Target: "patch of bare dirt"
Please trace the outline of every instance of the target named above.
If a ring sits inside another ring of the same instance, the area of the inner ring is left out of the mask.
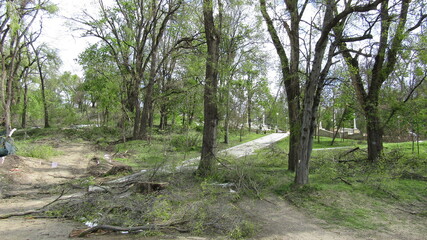
[[[55,148],[64,154],[54,157],[48,160],[17,156],[16,155],[6,156],[0,165],[0,174],[12,184],[23,185],[37,185],[37,186],[61,183],[66,181],[84,176],[88,163],[89,155],[94,153],[90,146],[84,143],[77,144],[69,144]]]
[[[47,160],[16,156],[6,156],[4,160],[0,160],[0,215],[22,212],[41,208],[54,200],[58,195],[52,195],[43,187],[51,185],[57,185],[73,179],[83,177],[86,171],[90,157],[94,155],[95,153],[88,143],[68,144],[57,145],[57,149],[64,154]],[[55,240],[67,239],[71,230],[77,227],[82,227],[81,224],[72,221],[61,219],[37,219],[25,217],[13,217],[6,219],[0,219],[0,233],[1,239],[14,240],[26,239],[49,240],[57,239]]]
[[[257,239],[272,240],[313,240],[317,239],[322,240],[348,240],[359,239],[354,237],[352,232],[338,229],[328,230],[323,228],[326,224],[320,220],[311,218],[307,216],[285,201],[276,197],[269,197],[268,199],[262,200],[257,199],[249,200],[245,200],[239,203],[239,205],[253,221],[259,224],[261,230]]]
[[[242,201],[238,204],[254,222],[257,222],[261,230],[255,239],[272,240],[354,240],[361,239],[380,240],[384,239],[393,240],[418,240],[425,239],[425,234],[427,229],[426,225],[422,223],[410,226],[408,224],[398,225],[391,221],[384,229],[374,230],[353,230],[329,224],[322,220],[314,218],[282,199],[276,196],[271,196],[263,200],[255,199]],[[409,222],[409,218],[417,218],[420,222],[422,218],[418,218],[414,215],[397,213],[396,217],[405,219]]]

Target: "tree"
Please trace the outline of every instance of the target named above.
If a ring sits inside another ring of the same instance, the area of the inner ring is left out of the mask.
[[[231,93],[233,86],[237,86],[233,82],[238,80],[243,75],[247,75],[244,65],[248,62],[259,61],[255,65],[264,66],[264,62],[265,56],[258,51],[261,38],[261,33],[257,30],[261,22],[257,19],[252,18],[251,14],[254,10],[247,2],[241,1],[224,2],[221,27],[221,37],[219,63],[219,78],[220,84],[219,89],[220,115],[223,120],[224,125],[224,143],[228,143],[229,139],[229,133],[231,120],[231,108],[234,96]]]
[[[219,26],[217,26],[214,16],[214,5],[212,0],[203,0],[203,13],[204,25],[207,47],[206,67],[204,93],[204,120],[203,139],[201,157],[200,163],[197,170],[199,176],[205,177],[211,175],[214,170],[214,167],[216,155],[216,144],[218,120],[218,85],[219,63],[219,47],[221,39],[220,28],[222,21],[222,10],[221,0],[218,1],[219,5],[219,12],[218,16]]]
[[[0,66],[2,73],[0,79],[0,92],[1,103],[3,111],[6,130],[7,135],[11,129],[11,105],[13,101],[13,88],[14,84],[17,80],[18,69],[22,60],[21,55],[30,42],[24,41],[25,36],[33,35],[31,27],[38,17],[40,12],[44,12],[53,13],[58,9],[48,1],[36,0],[38,1],[20,1],[2,0],[0,3],[0,56],[1,66]],[[38,36],[42,29],[39,29],[35,35]],[[32,39],[35,41],[36,37]]]
[[[124,112],[126,112],[126,92],[123,85],[116,79],[120,79],[120,74],[119,70],[115,64],[115,60],[109,53],[108,47],[101,43],[89,46],[86,50],[79,55],[79,64],[83,67],[84,73],[84,79],[80,89],[85,93],[84,99],[85,97],[90,103],[92,109],[96,109],[101,119],[101,124],[106,124],[110,115],[115,112],[120,112],[120,108]],[[120,120],[122,128],[124,123],[128,122],[127,118]],[[124,113],[122,117],[126,116]]]
[[[57,68],[62,63],[54,50],[50,49],[45,45],[40,45],[37,49],[34,45],[34,40],[30,44],[31,47],[35,56],[36,63],[40,81],[41,85],[40,84],[40,89],[43,103],[44,115],[44,127],[49,129],[50,125],[49,122],[48,103],[46,97],[46,86],[47,76],[50,70],[52,71],[53,69],[47,69],[50,67]]]
[[[153,96],[157,64],[160,59],[157,59],[157,53],[160,42],[171,18],[179,9],[183,0],[157,0],[146,1],[136,0],[114,1],[113,7],[108,7],[103,0],[98,1],[101,11],[101,19],[96,19],[88,14],[86,14],[89,20],[75,20],[87,26],[86,35],[98,37],[102,41],[108,46],[110,54],[112,55],[120,72],[127,96],[126,103],[126,107],[130,112],[134,113],[134,118],[133,137],[136,139],[147,138],[153,106]],[[140,102],[140,94],[141,88],[144,92],[144,100]],[[144,104],[141,110],[140,104]]]
[[[306,49],[314,46],[313,55],[310,50],[305,56],[306,69],[301,70],[299,64],[302,59],[300,59],[300,49],[302,49],[300,42],[300,33],[303,29],[301,25],[305,11],[309,4],[309,1],[305,1],[302,5],[296,0],[284,0],[285,4],[284,9],[289,19],[282,19],[282,23],[286,31],[286,36],[290,46],[290,54],[287,53],[273,21],[269,14],[265,0],[260,0],[261,12],[266,23],[268,31],[280,60],[280,66],[287,95],[290,125],[290,135],[289,169],[296,171],[295,182],[298,185],[308,184],[309,161],[311,154],[315,125],[315,121],[322,91],[335,53],[337,41],[330,42],[329,36],[333,29],[338,26],[341,20],[355,12],[365,12],[375,9],[381,0],[374,1],[364,5],[352,4],[351,0],[342,6],[335,1],[329,0],[322,3],[315,3],[320,10],[317,14],[322,14],[319,20],[321,23],[319,27],[315,26],[313,18],[310,26],[306,29],[308,41]],[[313,27],[317,27],[318,35],[313,35]],[[305,80],[304,88],[300,90],[303,80]],[[301,75],[301,72],[305,73],[304,79]],[[336,40],[341,41],[339,35]],[[303,97],[301,94],[302,90],[304,93]],[[302,103],[299,101],[302,97]]]
[[[423,10],[422,6],[419,14],[414,14],[415,20],[414,26],[407,27],[408,15],[410,11],[415,13],[419,3],[410,0],[394,1],[382,1],[378,16],[373,17],[363,16],[364,23],[357,26],[366,26],[360,34],[359,39],[368,39],[372,38],[371,32],[379,30],[379,39],[372,39],[377,42],[375,44],[367,40],[363,42],[370,46],[359,51],[354,49],[355,47],[360,48],[360,45],[354,46],[344,41],[339,45],[342,55],[346,62],[357,97],[358,102],[362,107],[367,124],[368,159],[373,162],[380,157],[383,149],[383,138],[384,126],[382,125],[379,110],[379,101],[382,87],[384,83],[392,74],[397,64],[404,40],[410,33],[419,27],[427,16],[422,14]],[[342,19],[339,28],[335,28],[335,34],[340,35],[348,39],[355,34],[352,27],[346,27],[346,19]],[[370,63],[365,66],[365,62]]]

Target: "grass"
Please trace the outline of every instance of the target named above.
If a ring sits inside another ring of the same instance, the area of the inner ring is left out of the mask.
[[[17,151],[20,156],[36,158],[42,159],[46,159],[47,160],[55,156],[59,156],[63,153],[59,151],[52,147],[52,146],[44,144],[34,144],[33,142],[27,141],[16,141],[15,144],[17,148]]]
[[[327,148],[344,147],[350,147],[365,146],[367,142],[357,140],[336,138],[333,145],[331,145],[332,141],[332,138],[326,137],[319,137],[321,138],[316,137],[314,140],[313,145],[313,149]]]

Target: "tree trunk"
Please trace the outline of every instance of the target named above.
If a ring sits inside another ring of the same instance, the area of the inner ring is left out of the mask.
[[[367,134],[368,156],[368,160],[372,161],[372,162],[377,160],[381,155],[383,147],[383,128],[382,130],[377,106],[372,105],[372,106],[367,108],[365,112],[366,119],[367,123]]]
[[[379,34],[379,40],[377,54],[372,58],[374,59],[372,69],[366,69],[370,72],[370,76],[366,76],[370,84],[365,83],[361,74],[361,67],[359,67],[359,54],[354,57],[350,54],[348,46],[344,42],[340,43],[340,49],[348,67],[350,75],[359,103],[364,109],[364,113],[367,124],[368,159],[373,162],[381,156],[383,145],[382,137],[383,131],[380,121],[378,105],[381,88],[383,84],[393,72],[398,59],[398,55],[401,50],[402,43],[407,34],[419,27],[414,27],[409,30],[405,27],[410,4],[411,0],[402,0],[399,4],[401,5],[399,16],[393,11],[393,7],[389,7],[389,1],[381,1],[380,18],[379,17],[381,29]],[[337,29],[334,29],[337,35]],[[367,84],[368,88],[364,89]],[[344,29],[342,25],[340,29]],[[373,61],[368,59],[367,61]]]
[[[12,81],[11,77],[9,77],[7,78],[6,87],[6,100],[4,112],[4,118],[6,131],[6,135],[10,135],[9,134],[12,128],[11,121],[11,106],[12,98],[11,100],[12,92]]]
[[[153,110],[153,96],[155,80],[156,75],[157,57],[156,51],[154,51],[151,58],[151,62],[150,73],[148,83],[145,90],[144,103],[142,112],[141,117],[141,121],[139,138],[143,139],[147,139],[148,137],[148,131],[150,127],[150,121]]]
[[[248,91],[247,108],[248,128],[250,133],[252,129],[252,118],[251,114],[252,110],[252,102],[251,100],[252,96],[250,94],[249,89]]]
[[[198,175],[204,177],[209,176],[214,172],[216,153],[217,126],[218,122],[218,108],[217,103],[218,81],[218,71],[219,51],[220,35],[217,28],[216,30],[213,14],[213,0],[204,0],[203,5],[204,25],[206,37],[207,45],[206,74],[205,78],[204,95],[204,118],[203,141],[200,163],[197,170]],[[220,10],[219,9],[221,15],[221,8]]]
[[[48,109],[47,100],[46,102],[45,85],[45,80],[43,75],[41,71],[43,70],[39,69],[40,73],[41,83],[41,91],[43,104],[44,112],[44,126],[45,128],[49,128],[50,127],[49,122]]]
[[[22,117],[21,126],[24,130],[26,128],[27,120],[27,116],[28,98],[28,85],[25,79],[24,88],[23,105]]]
[[[261,13],[267,25],[268,31],[272,40],[280,60],[283,80],[285,87],[287,100],[288,104],[290,133],[288,163],[288,170],[295,171],[297,162],[299,158],[300,140],[301,117],[300,116],[300,90],[299,67],[299,22],[300,20],[298,16],[298,1],[285,1],[291,17],[291,25],[287,32],[291,47],[290,61],[279,36],[275,28],[273,21],[267,11],[266,0],[260,0]]]
[[[160,108],[160,122],[159,129],[161,130],[165,130],[167,126],[167,106],[164,104],[162,104]]]
[[[226,113],[224,123],[224,132],[225,130],[224,137],[224,143],[227,144],[229,143],[229,131],[230,113],[230,83],[231,79],[230,78],[227,82],[226,87],[226,107],[225,105]]]
[[[299,159],[298,154],[299,156],[300,143],[299,145],[300,139],[300,133],[301,125],[299,100],[291,101],[288,100],[288,109],[289,123],[290,131],[289,142],[288,165],[288,170],[294,172],[295,172],[298,159]]]
[[[342,126],[343,120],[344,122],[345,114],[346,116],[348,109],[347,111],[347,107],[345,107],[342,115],[338,123],[336,131],[334,131],[333,139],[332,140],[330,145],[333,146],[333,145],[338,134],[339,130]]]
[[[32,47],[36,56],[36,61],[39,75],[41,83],[41,93],[43,106],[44,114],[44,126],[45,128],[49,128],[50,127],[49,123],[48,108],[45,91],[46,89],[45,82],[45,78],[43,72],[43,68],[42,63],[40,57],[40,49],[37,49],[31,44]]]
[[[134,119],[133,134],[133,139],[135,140],[139,138],[140,124],[141,115],[141,111],[140,104],[138,99],[134,99],[134,109],[135,115]]]

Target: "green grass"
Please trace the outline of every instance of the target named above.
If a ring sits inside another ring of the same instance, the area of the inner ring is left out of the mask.
[[[417,156],[421,158],[427,158],[427,150],[426,152],[427,146],[427,142],[425,141],[423,142],[419,142],[419,144],[418,145],[416,141],[413,146],[413,142],[393,143],[384,143],[384,149],[386,152],[395,151],[397,150],[406,155],[410,155]],[[418,152],[418,148],[419,150],[419,155]]]
[[[18,141],[20,142],[15,142],[15,144],[17,148],[17,154],[21,156],[28,157],[43,159],[49,160],[51,157],[58,156],[62,154],[63,153],[53,148],[52,146],[43,144],[35,144],[31,142],[25,141]]]
[[[153,135],[150,141],[136,140],[118,144],[115,147],[116,156],[115,160],[120,161],[137,169],[152,168],[167,164],[173,166],[178,165],[183,161],[200,156],[202,141],[202,133],[195,131],[190,131],[183,133],[179,133],[159,134]],[[230,134],[230,140],[229,144],[220,143],[222,139],[218,139],[218,149],[224,149],[264,136],[263,134],[247,133],[242,136],[242,142],[240,142],[240,137],[237,132]]]
[[[314,139],[313,146],[314,149],[325,148],[344,147],[350,147],[365,146],[366,144],[366,142],[357,140],[347,139],[336,138],[333,145],[331,145],[332,139],[333,138],[325,137],[316,138]]]

